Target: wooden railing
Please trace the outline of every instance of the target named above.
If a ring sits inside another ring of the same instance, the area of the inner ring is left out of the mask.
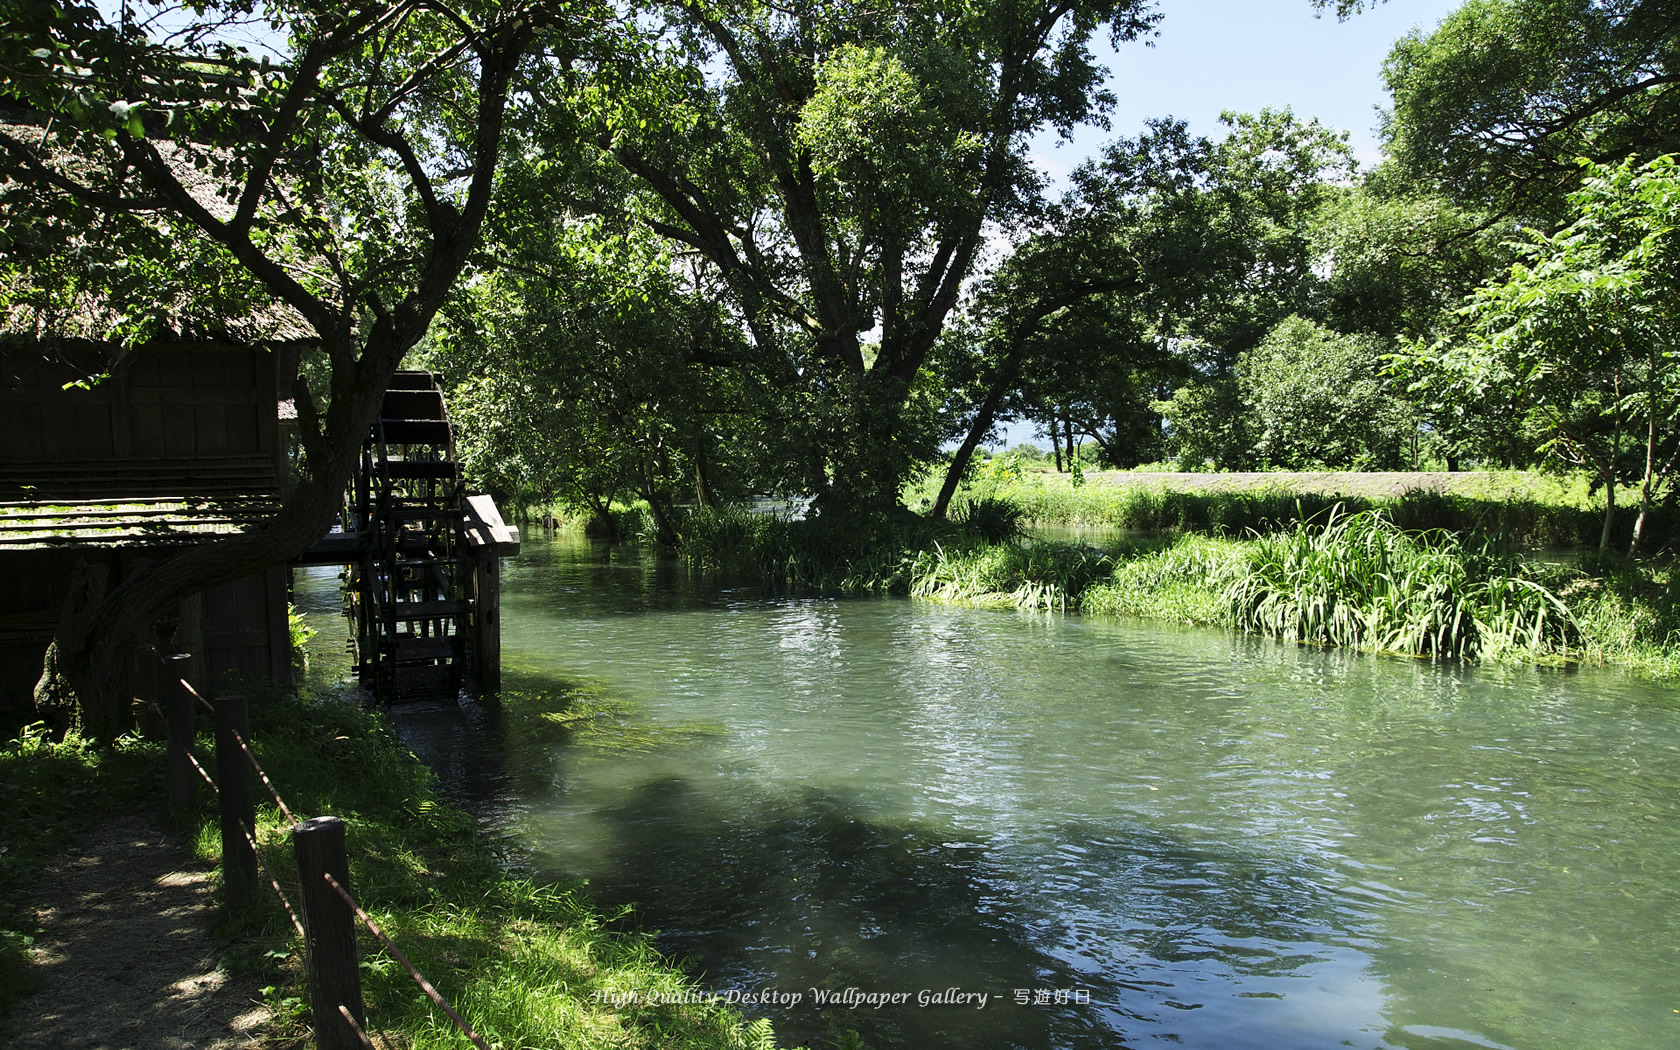
[[[202,780],[218,800],[225,904],[230,913],[238,914],[253,904],[260,872],[290,918],[303,947],[315,1039],[319,1050],[376,1050],[368,1034],[357,955],[356,923],[363,924],[415,981],[421,992],[441,1009],[479,1050],[491,1049],[356,902],[350,891],[346,823],[335,815],[298,819],[251,749],[247,699],[239,694],[208,697],[189,681],[190,655],[162,656],[157,697],[140,697],[141,702],[157,704],[167,729],[166,781],[169,806],[183,813],[197,809],[197,786]],[[262,784],[289,825],[299,879],[301,907],[295,907],[273,872],[263,862],[257,841],[253,782]],[[214,777],[194,752],[199,711],[207,712],[215,722]]]

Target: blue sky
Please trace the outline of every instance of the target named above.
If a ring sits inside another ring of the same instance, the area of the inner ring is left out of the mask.
[[[1056,146],[1053,134],[1034,144],[1041,165],[1058,178],[1112,137],[1137,135],[1146,119],[1171,115],[1187,120],[1193,132],[1215,138],[1223,132],[1217,120],[1221,111],[1256,112],[1263,107],[1284,108],[1347,131],[1363,168],[1378,160],[1377,107],[1388,105],[1380,67],[1395,40],[1417,26],[1430,30],[1463,0],[1392,0],[1339,23],[1331,13],[1317,18],[1309,0],[1161,0],[1162,20],[1152,48],[1130,43],[1104,59],[1111,71],[1110,86],[1119,100],[1112,117],[1112,130],[1082,129],[1073,143]]]

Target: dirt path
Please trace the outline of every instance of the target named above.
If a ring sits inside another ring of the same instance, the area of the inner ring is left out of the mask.
[[[219,968],[208,928],[215,908],[208,872],[163,831],[142,817],[109,819],[91,828],[68,854],[47,872],[33,904],[42,933],[32,959],[43,981],[39,992],[15,1004],[7,1020],[11,1033],[7,1050],[230,1050],[259,1046],[252,1033],[268,1016],[254,979],[234,980]]]

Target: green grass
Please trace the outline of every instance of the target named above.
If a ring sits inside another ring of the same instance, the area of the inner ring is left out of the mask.
[[[1520,472],[1463,475],[1446,493],[1414,488],[1394,495],[1348,495],[1315,491],[1307,483],[1282,476],[1273,484],[1262,479],[1236,489],[1171,487],[1159,481],[1133,482],[1123,473],[1076,485],[1068,475],[1019,470],[999,460],[981,471],[959,491],[959,499],[1007,501],[1019,507],[1022,519],[1035,525],[1238,536],[1275,531],[1305,520],[1321,519],[1339,505],[1349,512],[1377,510],[1409,530],[1442,529],[1462,534],[1498,535],[1519,546],[1558,548],[1597,544],[1602,526],[1603,500],[1591,498],[1585,479]],[[1651,526],[1658,544],[1676,535],[1676,513],[1662,508]],[[932,505],[933,482],[926,481],[906,492],[906,503],[914,508]],[[1624,507],[1617,517],[1615,540],[1625,549],[1636,513]],[[1209,486],[1218,486],[1221,475],[1206,475]]]
[[[1641,676],[1661,680],[1680,680],[1680,595],[1675,591],[1676,577],[1674,561],[1644,561],[1632,563],[1619,559],[1584,558],[1581,569],[1561,571],[1557,590],[1571,610],[1579,629],[1578,649],[1581,662],[1623,667]]]
[[[1062,611],[1079,608],[1083,594],[1093,583],[1108,576],[1114,567],[1111,557],[1102,551],[1069,544],[1004,542],[981,542],[948,550],[936,542],[931,548],[919,551],[910,567],[909,594],[918,597],[980,605]]]
[[[1223,589],[1241,574],[1245,563],[1244,543],[1232,539],[1186,534],[1168,542],[1116,545],[1116,565],[1111,577],[1087,589],[1081,606],[1085,612],[1146,618],[1199,626],[1228,624],[1229,608]]]
[[[542,886],[507,870],[471,818],[439,800],[432,774],[397,744],[385,719],[336,700],[271,696],[252,703],[252,748],[297,815],[339,815],[348,825],[352,891],[366,910],[492,1046],[542,1048],[647,1047],[732,1048],[773,1046],[773,1032],[718,1003],[683,1001],[696,984],[657,952],[648,936],[625,930],[626,913],[601,914],[578,887]],[[115,808],[160,810],[161,745],[129,737],[106,749],[26,733],[0,749],[0,843],[0,899],[13,909],[53,851],[62,849],[90,816]],[[219,917],[225,965],[236,972],[260,974],[276,1016],[263,1035],[280,1041],[304,1034],[308,1016],[299,943],[279,904],[267,888],[247,915]],[[468,1043],[369,936],[361,944],[364,995],[372,1027],[398,1044],[420,1050],[468,1047]],[[259,807],[258,834],[266,863],[296,901],[295,871],[287,825],[272,802]],[[27,992],[24,954],[33,931],[22,914],[1,914],[0,975],[9,994]],[[546,706],[523,704],[528,730],[562,737],[586,723],[569,699],[548,699]],[[218,860],[219,836],[209,806],[173,824],[205,860]],[[634,990],[642,1002],[614,1006],[610,995]]]

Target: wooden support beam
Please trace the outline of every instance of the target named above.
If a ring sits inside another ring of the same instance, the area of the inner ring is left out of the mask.
[[[500,608],[499,558],[495,545],[477,550],[474,562],[474,578],[473,643],[475,658],[474,678],[480,690],[486,692],[499,691],[501,683]]]

